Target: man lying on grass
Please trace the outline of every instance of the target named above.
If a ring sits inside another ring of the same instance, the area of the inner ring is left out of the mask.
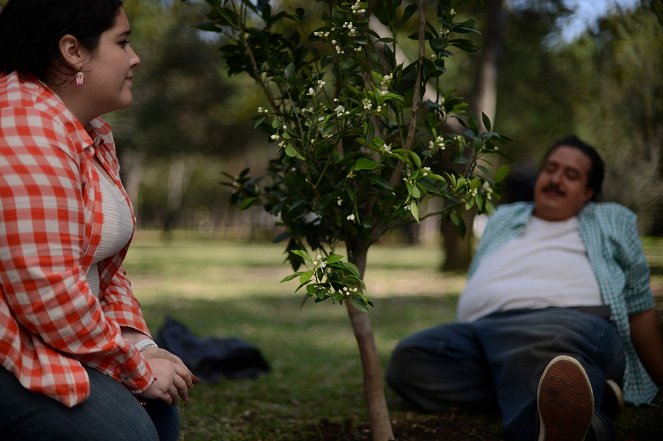
[[[546,155],[536,181],[533,203],[521,202],[501,206],[489,220],[470,268],[468,282],[459,301],[456,323],[442,325],[410,335],[396,346],[387,370],[387,380],[394,390],[424,411],[442,411],[450,402],[476,408],[499,407],[507,437],[520,441],[614,440],[615,436],[611,418],[616,414],[608,402],[623,404],[623,399],[637,406],[652,401],[663,382],[663,341],[653,308],[654,302],[649,282],[649,270],[638,235],[635,214],[619,204],[594,202],[600,193],[603,179],[603,162],[595,149],[572,135],[555,143]]]

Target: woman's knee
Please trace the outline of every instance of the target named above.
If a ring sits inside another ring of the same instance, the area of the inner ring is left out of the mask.
[[[136,441],[140,440],[159,441],[156,428],[148,413],[135,396],[120,383],[97,371],[88,370],[91,383],[91,395],[85,402],[71,410],[76,413],[75,418],[80,421],[90,421],[89,425],[96,433],[95,441],[116,440]]]
[[[0,419],[0,428],[2,432],[2,439],[8,441],[59,441],[63,440],[74,441],[159,441],[155,427],[147,413],[133,396],[121,384],[117,383],[121,388],[119,394],[117,391],[104,395],[103,388],[94,388],[89,398],[80,404],[70,408],[44,395],[29,391],[18,384],[8,392],[5,387],[3,400],[15,410],[8,412]]]

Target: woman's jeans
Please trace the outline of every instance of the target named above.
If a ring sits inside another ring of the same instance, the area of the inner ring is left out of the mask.
[[[55,400],[44,395],[29,391],[23,387],[12,373],[0,366],[0,440],[9,441],[176,441],[179,433],[179,414],[176,406],[170,406],[160,401],[150,401],[146,406],[141,405],[138,399],[120,383],[92,368],[86,368],[91,384],[91,392],[89,398],[81,404],[68,408]]]
[[[613,431],[611,422],[598,408],[603,398],[605,381],[610,378],[621,385],[625,364],[624,350],[615,326],[606,319],[570,308],[547,308],[538,310],[518,310],[492,314],[474,322],[446,324],[416,333],[401,341],[395,349],[387,369],[387,381],[395,391],[424,411],[437,412],[450,408],[449,404],[460,405],[470,409],[485,410],[499,408],[505,432],[510,439],[521,441],[537,440],[538,418],[536,399],[539,379],[550,360],[558,355],[565,354],[576,358],[584,367],[590,380],[597,409],[593,425],[609,426],[606,430]],[[597,439],[603,438],[597,431]]]

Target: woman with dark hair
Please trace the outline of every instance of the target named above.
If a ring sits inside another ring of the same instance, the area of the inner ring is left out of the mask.
[[[136,224],[131,204],[119,178],[119,165],[110,128],[99,116],[131,104],[134,69],[141,62],[129,43],[130,25],[120,0],[10,0],[0,13],[0,133],[0,392],[0,431],[3,440],[114,441],[177,440],[179,429],[179,415],[175,404],[188,401],[188,391],[197,380],[179,358],[155,345],[122,266]]]

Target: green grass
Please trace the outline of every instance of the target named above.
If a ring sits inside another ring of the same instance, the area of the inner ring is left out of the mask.
[[[330,303],[307,303],[301,308],[302,296],[293,292],[297,282],[278,283],[290,270],[283,262],[283,244],[245,243],[214,240],[191,233],[177,232],[173,241],[162,244],[157,233],[140,230],[127,257],[126,267],[151,329],[156,332],[166,316],[174,317],[199,336],[238,337],[259,346],[273,370],[256,380],[222,381],[215,385],[199,384],[194,389],[190,404],[182,408],[182,441],[249,441],[270,440],[295,441],[323,439],[315,427],[322,418],[355,427],[365,424],[366,417],[357,347],[344,307]],[[464,276],[439,273],[440,251],[433,247],[378,246],[371,250],[365,279],[368,291],[376,306],[370,314],[380,355],[384,363],[398,340],[416,330],[453,320],[457,298],[464,283]],[[413,414],[387,389],[392,418],[409,419],[427,418],[423,415]],[[648,249],[657,260],[663,256],[663,241],[645,242]],[[625,422],[642,426],[636,413]]]

